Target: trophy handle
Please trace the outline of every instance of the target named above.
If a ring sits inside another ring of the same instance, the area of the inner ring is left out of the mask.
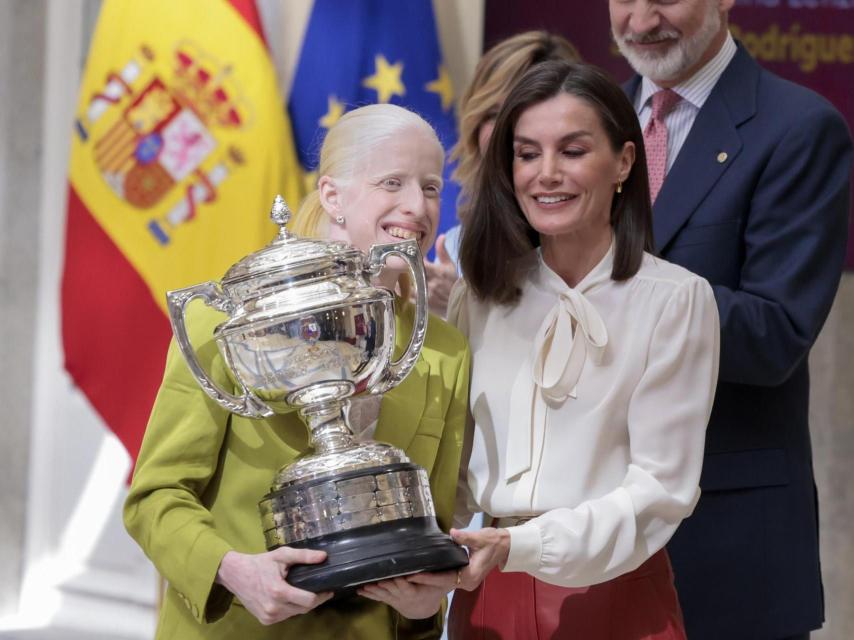
[[[242,390],[242,396],[236,396],[225,391],[209,376],[202,366],[189,339],[185,321],[186,306],[192,299],[201,298],[206,305],[227,313],[231,305],[230,301],[224,297],[216,283],[210,281],[167,293],[167,300],[171,325],[178,345],[194,377],[205,392],[215,401],[230,412],[246,417],[255,418],[269,417],[275,412],[248,390],[238,376],[234,376]]]
[[[384,393],[401,382],[415,365],[425,340],[428,316],[427,307],[427,289],[422,256],[417,241],[412,239],[396,243],[376,245],[371,247],[369,257],[369,272],[375,275],[380,271],[386,259],[391,255],[397,255],[403,258],[408,264],[415,288],[415,315],[412,332],[405,352],[399,359],[389,362],[376,386],[371,387],[371,393]],[[394,326],[392,317],[390,326]]]

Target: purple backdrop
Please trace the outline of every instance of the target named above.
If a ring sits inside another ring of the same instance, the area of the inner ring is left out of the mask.
[[[730,15],[732,32],[765,67],[786,78],[811,88],[831,101],[847,119],[850,128],[854,131],[854,0],[738,0]],[[632,72],[614,46],[609,35],[608,4],[603,0],[567,2],[563,0],[541,0],[521,3],[516,0],[486,0],[484,40],[486,48],[511,34],[530,29],[545,29],[562,34],[575,44],[584,58],[608,70],[619,81],[625,80]],[[854,270],[854,222],[850,228],[846,266]]]

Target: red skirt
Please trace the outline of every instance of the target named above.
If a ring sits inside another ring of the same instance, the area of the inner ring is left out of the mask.
[[[490,572],[478,588],[470,592],[459,589],[454,593],[448,624],[448,637],[452,640],[558,640],[571,639],[594,640],[685,640],[684,624],[673,581],[673,576],[667,553],[662,549],[634,571],[601,584],[580,588],[559,587],[540,581],[525,573],[503,573],[496,568]]]

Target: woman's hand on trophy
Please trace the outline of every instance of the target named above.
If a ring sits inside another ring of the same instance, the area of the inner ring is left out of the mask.
[[[457,574],[456,570],[446,572],[422,573],[399,577],[365,585],[359,588],[358,593],[366,598],[387,604],[395,609],[403,616],[410,619],[423,619],[434,615],[439,611],[445,594],[455,587]]]
[[[331,598],[333,593],[321,593],[317,594],[294,587],[286,582],[289,567],[296,564],[316,564],[326,560],[326,552],[293,548],[284,546],[272,551],[258,554],[247,554],[231,551],[225,554],[218,570],[216,580],[237,597],[244,606],[264,625],[270,625],[299,614],[308,612]]]
[[[469,531],[465,530],[451,529],[450,534],[455,543],[468,547],[469,563],[460,573],[457,587],[470,591],[478,587],[489,572],[496,566],[504,566],[509,555],[510,547],[510,533],[505,529],[487,527],[479,530]]]

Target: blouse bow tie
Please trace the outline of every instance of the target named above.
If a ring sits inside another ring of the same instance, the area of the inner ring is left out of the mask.
[[[600,361],[608,340],[606,327],[599,313],[583,294],[572,288],[561,293],[557,302],[545,318],[534,339],[532,351],[516,378],[511,391],[509,431],[505,465],[505,480],[531,469],[532,440],[535,429],[534,421],[544,422],[547,403],[560,403],[576,396],[576,386],[588,355],[596,362]]]

